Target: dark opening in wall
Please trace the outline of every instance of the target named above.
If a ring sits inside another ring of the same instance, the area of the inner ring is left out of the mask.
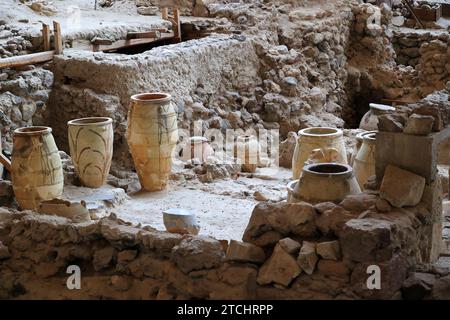
[[[161,39],[153,42],[137,45],[131,47],[127,47],[115,50],[111,50],[106,53],[115,53],[131,55],[138,54],[152,49],[156,47],[164,46],[169,45],[175,43],[173,39]],[[197,39],[203,38],[209,35],[204,29],[196,24],[190,23],[181,23],[181,42]]]
[[[348,87],[349,97],[349,107],[343,113],[343,119],[345,122],[347,128],[358,128],[361,120],[364,115],[369,111],[369,104],[371,103],[388,104],[383,100],[385,97],[383,91],[378,89],[373,88],[372,84],[369,79],[360,78],[357,86]]]

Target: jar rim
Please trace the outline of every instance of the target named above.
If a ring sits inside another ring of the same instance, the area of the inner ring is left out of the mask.
[[[343,131],[341,129],[330,127],[311,127],[300,130],[298,133],[299,136],[320,137],[326,137],[339,136],[343,135]]]
[[[99,125],[106,125],[112,123],[112,119],[108,117],[88,117],[84,118],[75,119],[68,121],[67,125],[78,126]]]
[[[352,173],[353,171],[352,167],[346,164],[336,163],[316,163],[312,164],[306,165],[303,168],[303,172],[315,175],[324,176],[344,176]]]
[[[14,130],[13,135],[19,136],[42,135],[40,134],[50,133],[52,132],[52,128],[44,126],[32,126],[28,127],[24,127],[18,128]]]
[[[145,93],[141,93],[137,94],[131,96],[131,100],[147,103],[152,103],[167,102],[171,100],[171,95],[167,93],[161,92],[149,92]]]

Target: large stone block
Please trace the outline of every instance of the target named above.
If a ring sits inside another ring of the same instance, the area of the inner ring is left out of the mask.
[[[219,266],[222,262],[225,255],[221,243],[217,240],[207,237],[197,237],[184,238],[181,242],[172,249],[172,253],[171,260],[176,264],[179,269],[185,273],[195,270],[208,269]]]
[[[263,285],[274,283],[279,284],[284,286],[288,286],[301,272],[301,270],[295,258],[284,250],[280,245],[276,245],[271,257],[266,261],[260,269],[258,275],[257,280],[258,284]]]
[[[260,263],[264,262],[265,258],[265,254],[262,248],[259,247],[250,243],[241,242],[233,240],[231,240],[228,247],[226,254],[226,260],[233,261],[241,262]]]
[[[353,291],[361,297],[371,299],[391,299],[397,291],[399,291],[407,275],[408,265],[406,259],[401,256],[397,255],[388,261],[380,263],[375,261],[362,263],[356,265],[351,275],[351,283]],[[375,275],[373,269],[368,269],[370,266],[374,266],[379,267],[380,273],[379,272],[380,280],[380,289],[370,289],[367,282],[372,283],[369,278],[370,276]]]
[[[390,164],[394,165],[424,177],[429,184],[436,178],[437,168],[437,152],[439,143],[446,139],[450,133],[450,128],[447,128],[442,131],[425,136],[410,135],[402,133],[380,132],[377,134],[375,159],[376,165],[376,172],[377,180],[381,181],[384,175],[385,168]]]
[[[309,204],[303,202],[299,203],[290,203],[282,202],[273,204],[264,202],[257,205],[254,209],[248,225],[243,236],[243,241],[255,244],[260,243],[259,238],[264,236],[270,232],[280,235],[286,236],[291,234],[306,237],[315,235],[316,231],[316,223],[315,225],[316,214],[315,209]],[[282,238],[277,238],[275,242]]]
[[[314,272],[318,259],[318,257],[316,251],[316,244],[311,242],[304,241],[300,250],[299,257],[298,255],[297,261],[301,268],[304,272],[310,275]]]
[[[379,251],[388,247],[391,243],[391,229],[392,225],[390,222],[377,219],[368,218],[366,219],[354,219],[347,221],[339,235],[339,241],[341,245],[341,249],[344,257],[350,260],[359,262],[370,261],[376,261]]]
[[[386,168],[380,189],[380,197],[388,201],[392,205],[399,208],[406,206],[415,206],[421,201],[425,185],[425,178],[392,165],[388,165]]]
[[[340,246],[338,241],[326,241],[328,242],[323,242],[317,243],[316,248],[317,253],[321,258],[331,260],[339,260],[341,257],[341,253]]]

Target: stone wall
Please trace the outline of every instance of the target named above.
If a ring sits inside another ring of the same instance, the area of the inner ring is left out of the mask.
[[[450,37],[448,32],[442,32],[436,31],[426,32],[412,31],[408,32],[396,30],[392,41],[397,55],[396,62],[406,66],[412,66],[417,72],[417,79],[421,84],[425,95],[437,90],[441,90],[450,78],[450,52],[448,49],[450,45]]]
[[[30,212],[13,213],[2,209],[0,223],[0,298],[23,298],[157,299],[348,299],[371,298],[388,299],[401,297],[400,289],[409,271],[419,262],[427,262],[428,254],[426,233],[429,213],[424,205],[424,199],[415,207],[395,208],[374,191],[345,198],[340,204],[324,203],[313,205],[305,203],[260,203],[254,210],[242,242],[233,241],[229,243],[206,237],[173,234],[132,226],[112,216],[101,220],[76,223],[61,217],[41,215]],[[70,264],[81,267],[81,290],[68,290],[66,286],[67,268]],[[381,268],[381,290],[369,290],[366,285],[368,276],[367,268],[370,264]]]
[[[79,117],[96,116],[108,116],[114,119],[116,133],[114,150],[116,159],[121,159],[125,163],[129,155],[125,140],[126,120],[130,96],[142,92],[161,91],[171,93],[179,113],[179,127],[193,129],[193,120],[203,120],[203,130],[214,128],[224,130],[228,128],[238,128],[243,126],[242,117],[249,125],[254,123],[253,115],[244,108],[250,102],[256,85],[261,82],[258,72],[259,62],[252,40],[244,37],[218,36],[185,42],[180,44],[161,47],[136,55],[122,55],[79,51],[67,53],[54,59],[55,84],[51,98],[51,105],[47,122],[52,123],[57,137],[57,143],[60,148],[67,149],[66,137],[67,133],[66,121]]]

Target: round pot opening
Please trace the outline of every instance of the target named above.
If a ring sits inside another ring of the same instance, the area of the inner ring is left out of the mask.
[[[307,172],[308,172],[321,175],[340,175],[349,173],[353,170],[350,166],[342,164],[334,163],[321,163],[317,164],[306,165],[303,169]]]
[[[29,135],[40,135],[46,133],[51,133],[52,131],[53,130],[49,127],[41,126],[30,126],[32,127],[27,127],[19,128],[14,131],[14,135],[24,135],[22,136]]]
[[[112,123],[112,119],[107,117],[90,117],[86,118],[83,118],[71,120],[68,123],[68,125],[81,125],[79,126],[86,125],[104,125]]]
[[[342,134],[342,130],[336,128],[326,127],[310,127],[312,128],[308,128],[301,130],[300,130],[298,134],[304,136],[312,136],[316,137],[325,136],[338,136]]]
[[[171,95],[167,93],[140,93],[142,94],[137,94],[132,96],[131,99],[136,101],[145,102],[165,102],[171,100]]]

